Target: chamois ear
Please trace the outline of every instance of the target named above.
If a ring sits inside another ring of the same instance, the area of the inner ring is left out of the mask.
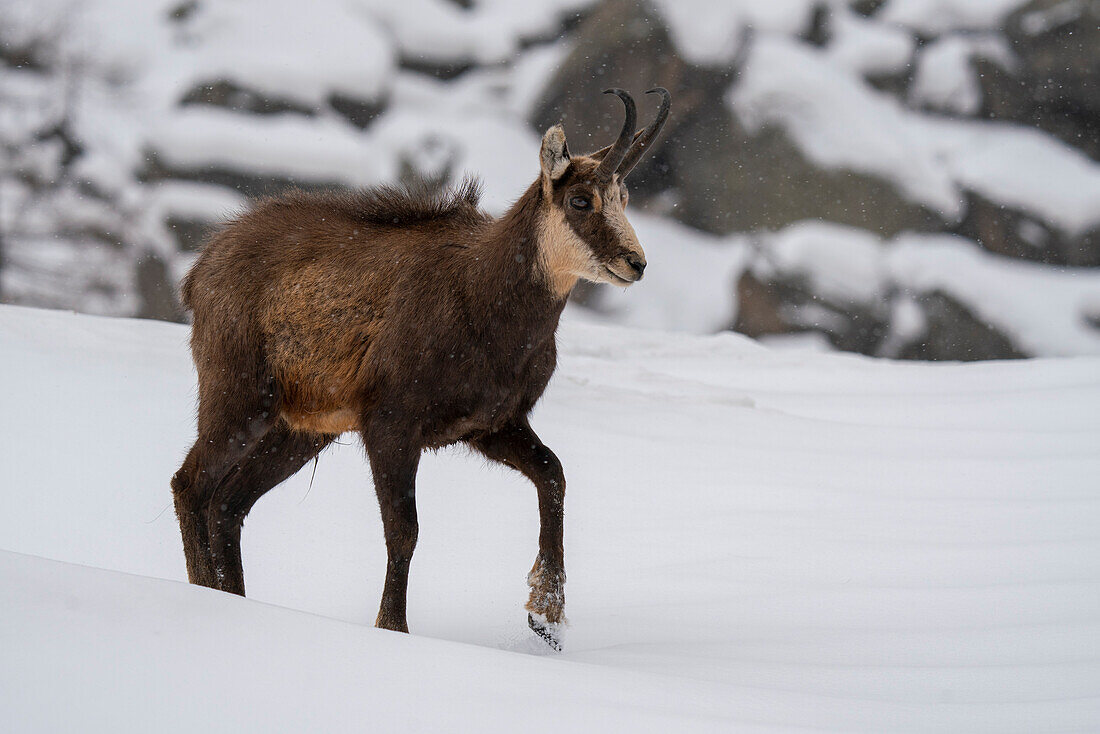
[[[540,154],[540,161],[542,173],[545,181],[553,182],[560,178],[568,168],[570,160],[564,131],[560,124],[551,127],[547,130],[542,140]]]

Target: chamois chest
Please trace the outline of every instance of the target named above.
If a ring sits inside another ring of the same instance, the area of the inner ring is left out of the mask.
[[[557,364],[553,329],[522,333],[494,331],[492,319],[482,324],[460,328],[438,338],[431,347],[418,349],[413,363],[388,379],[387,396],[377,405],[380,410],[397,410],[415,419],[421,427],[423,444],[428,447],[443,446],[476,434],[498,430],[511,421],[526,415],[542,395]]]

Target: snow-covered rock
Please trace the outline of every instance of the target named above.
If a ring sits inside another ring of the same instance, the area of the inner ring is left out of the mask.
[[[921,232],[959,235],[998,255],[1057,265],[1100,265],[1100,166],[1096,159],[1100,112],[1092,81],[1097,29],[1091,4],[1053,0],[894,0],[854,3],[842,0],[733,0],[729,2],[594,0],[341,0],[216,3],[168,0],[8,3],[0,15],[0,299],[115,314],[161,315],[203,235],[252,194],[276,193],[288,187],[355,186],[425,177],[442,186],[470,172],[485,180],[485,209],[500,214],[534,178],[539,133],[563,120],[574,153],[609,143],[621,121],[621,106],[600,91],[618,85],[635,92],[643,120],[656,102],[640,93],[658,83],[674,91],[673,113],[662,137],[632,175],[632,210],[641,213],[639,230],[657,258],[634,299],[612,291],[585,295],[595,317],[620,323],[707,331],[740,322],[738,284],[772,282],[748,242],[796,242],[783,232],[811,218],[841,228],[831,243],[785,249],[774,283],[795,274],[802,282],[795,291],[771,292],[767,311],[787,310],[803,324],[867,322],[873,333],[906,334],[904,313],[922,298],[947,297],[977,325],[1001,331],[959,291],[898,296],[894,278],[869,275],[866,243]],[[1092,319],[1084,319],[1078,349],[1003,333],[1023,353],[1089,351]],[[138,265],[153,260],[165,276],[141,277]]]

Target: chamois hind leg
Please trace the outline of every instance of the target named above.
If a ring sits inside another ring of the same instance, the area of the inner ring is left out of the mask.
[[[408,633],[406,602],[409,567],[418,537],[418,526],[415,496],[415,478],[421,450],[413,441],[403,441],[401,431],[389,431],[375,424],[363,431],[363,439],[369,459],[382,519],[388,559],[384,590],[375,627]]]
[[[526,607],[529,612],[529,625],[555,649],[561,649],[553,629],[565,622],[564,611],[565,598],[564,589],[565,579],[563,537],[563,518],[565,479],[560,462],[551,450],[544,445],[524,419],[499,431],[470,441],[470,446],[488,458],[520,471],[534,484],[537,490],[540,516],[539,551],[527,581],[531,589]]]
[[[171,481],[176,514],[179,522],[188,577],[190,583],[207,587],[216,588],[212,561],[210,557],[207,531],[204,516],[206,497],[201,486],[196,486],[194,480],[201,462],[200,456],[203,452],[197,442],[189,452],[182,467],[176,472]]]
[[[207,508],[215,489],[278,420],[277,398],[274,381],[263,374],[263,369],[254,362],[249,369],[234,365],[217,368],[200,366],[199,390],[198,435],[184,462],[171,481],[176,511],[180,526],[189,580],[193,583],[218,589],[209,543]]]
[[[205,517],[216,587],[224,591],[241,595],[245,594],[240,542],[243,520],[258,500],[270,490],[294,474],[334,440],[334,435],[296,432],[281,420],[258,441],[255,447],[217,487],[208,501]]]

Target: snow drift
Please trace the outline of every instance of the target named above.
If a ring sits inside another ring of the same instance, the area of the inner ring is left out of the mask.
[[[426,456],[419,475],[420,542],[410,578],[408,637],[372,629],[386,558],[366,463],[351,437],[322,456],[312,486],[307,470],[266,496],[246,522],[244,555],[250,600],[188,586],[167,482],[192,440],[194,387],[183,326],[1,307],[0,544],[0,729],[7,731],[366,731],[794,731],[988,732],[1089,731],[1100,718],[1100,358],[1082,357],[971,365],[898,364],[856,357],[771,351],[739,336],[692,337],[585,325],[569,313],[561,334],[562,364],[532,422],[562,459],[569,482],[566,522],[569,618],[564,654],[553,656],[526,628],[524,579],[538,541],[535,492],[525,481],[457,450]]]

